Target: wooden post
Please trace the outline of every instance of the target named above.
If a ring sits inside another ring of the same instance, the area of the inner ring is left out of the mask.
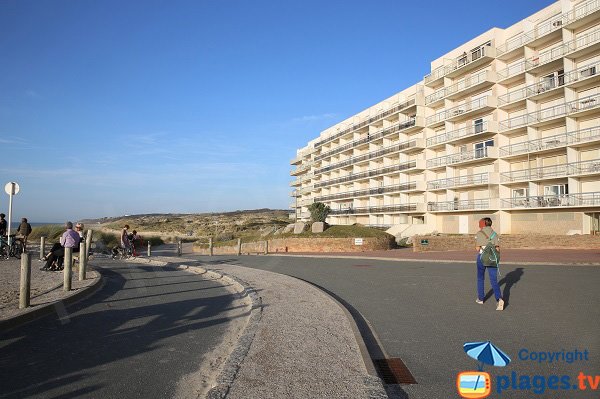
[[[85,249],[86,261],[90,250],[92,241],[93,231],[90,229],[88,229],[85,241]]]
[[[182,254],[182,243],[181,239],[178,239],[177,244],[177,256],[181,256]]]
[[[40,244],[39,259],[42,260],[45,255],[45,236],[41,236],[40,239]]]
[[[80,243],[79,262],[79,281],[82,281],[86,279],[87,257],[86,246],[88,245],[85,243]]]
[[[20,288],[19,304],[19,308],[22,309],[29,307],[30,303],[31,272],[31,257],[29,253],[26,252],[22,254],[21,261]]]
[[[149,240],[147,243],[147,256],[150,257],[151,257],[151,244]]]
[[[209,237],[209,255],[212,256],[213,256],[213,238],[211,237]]]
[[[237,255],[240,256],[241,254],[241,238],[238,238],[237,247]]]
[[[71,278],[72,264],[72,248],[64,248],[64,280],[63,291],[70,291],[72,284]]]
[[[264,254],[267,255],[268,253],[268,241],[264,241]]]

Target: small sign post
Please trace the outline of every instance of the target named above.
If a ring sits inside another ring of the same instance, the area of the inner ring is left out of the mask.
[[[363,238],[354,238],[354,245],[356,246],[363,245]]]
[[[12,214],[12,200],[14,195],[18,194],[20,188],[17,182],[10,182],[5,185],[5,191],[9,196],[9,203],[8,226],[7,233],[8,239],[8,243],[10,247],[12,241],[11,236]]]

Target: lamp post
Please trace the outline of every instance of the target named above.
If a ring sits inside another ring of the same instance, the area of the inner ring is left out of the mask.
[[[19,185],[15,182],[10,182],[5,185],[5,191],[9,196],[9,203],[8,226],[7,233],[8,239],[8,243],[10,247],[12,242],[11,235],[12,213],[12,200],[14,195],[18,194],[20,189]]]

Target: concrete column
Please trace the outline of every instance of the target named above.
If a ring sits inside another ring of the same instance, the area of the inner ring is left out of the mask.
[[[41,236],[40,239],[40,244],[39,259],[43,259],[43,258],[45,254],[45,236]]]
[[[72,283],[71,279],[72,263],[73,259],[72,258],[72,248],[65,248],[64,265],[64,280],[63,291],[70,291],[71,289]]]
[[[88,255],[90,251],[92,240],[93,235],[93,231],[90,229],[88,229],[85,242],[85,250],[86,260],[88,256]]]
[[[213,238],[211,237],[209,237],[209,255],[212,256],[213,256]]]
[[[86,246],[88,245],[85,243],[80,243],[79,264],[79,281],[82,281],[86,279],[87,257]]]
[[[240,256],[241,254],[241,238],[238,238],[237,247],[237,255]]]
[[[29,307],[30,303],[31,272],[31,257],[29,253],[26,252],[22,254],[21,261],[20,288],[19,304],[19,308],[22,309]]]

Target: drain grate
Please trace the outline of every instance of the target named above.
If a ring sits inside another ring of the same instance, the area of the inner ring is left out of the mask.
[[[385,384],[417,384],[415,379],[406,366],[400,358],[388,358],[386,359],[373,359],[373,362],[378,374]]]

